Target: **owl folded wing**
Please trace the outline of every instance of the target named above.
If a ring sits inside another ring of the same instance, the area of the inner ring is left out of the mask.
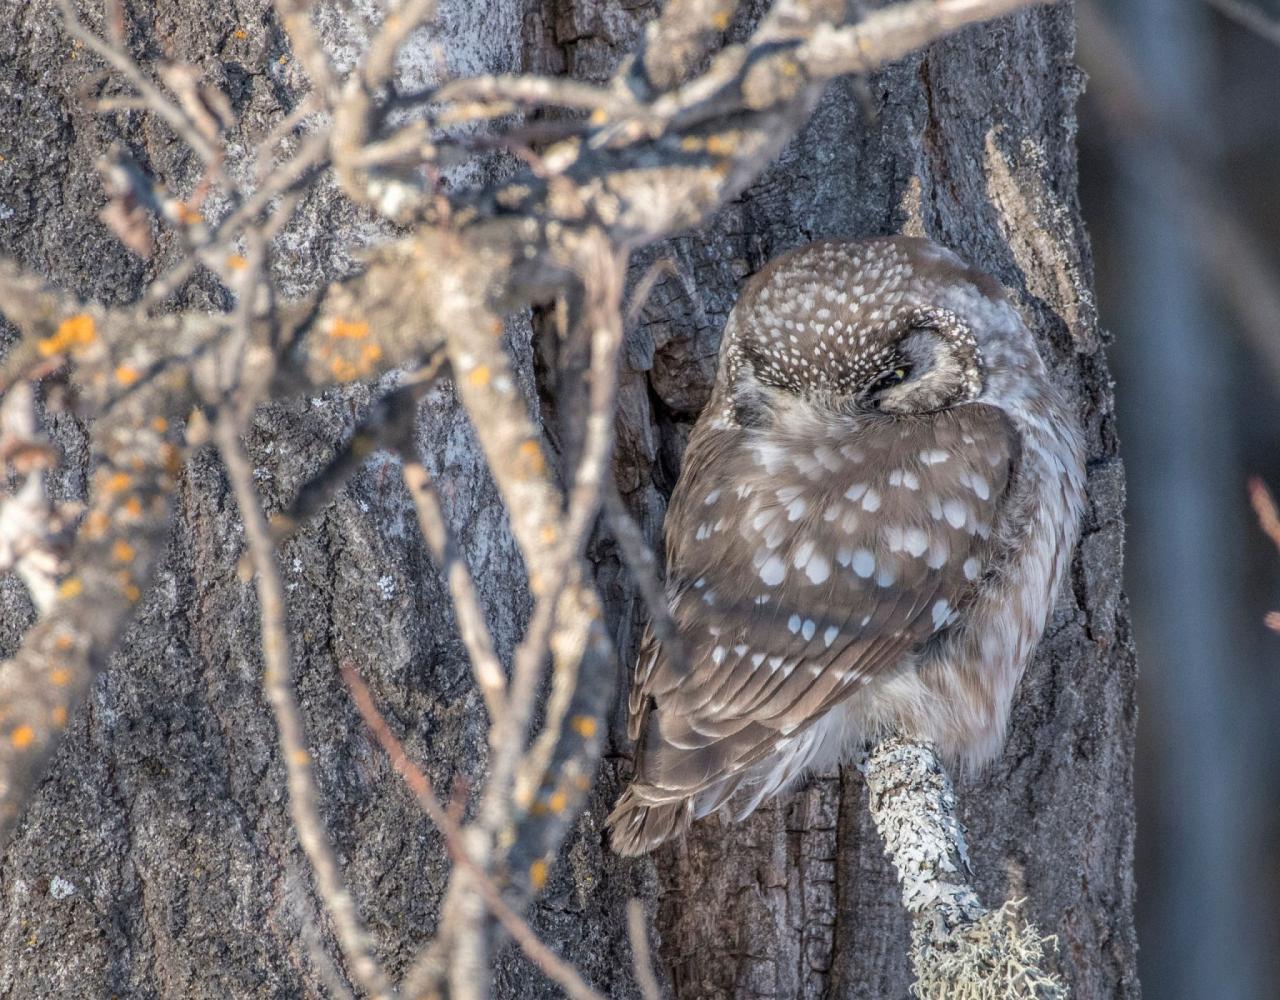
[[[751,767],[872,678],[905,664],[909,655],[953,623],[990,564],[1018,441],[1000,411],[984,404],[970,404],[938,413],[864,420],[839,437],[764,436],[739,429],[719,430],[689,445],[684,478],[667,520],[671,611],[684,640],[687,662],[673,662],[653,640],[645,642],[632,691],[630,729],[641,740],[640,781],[667,792],[689,794]]]

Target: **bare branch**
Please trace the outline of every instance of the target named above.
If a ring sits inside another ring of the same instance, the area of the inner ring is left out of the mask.
[[[737,0],[670,0],[664,7],[660,15],[646,27],[643,43],[636,59],[630,62],[633,78],[637,70],[643,71],[644,83],[660,92],[669,90],[685,81],[718,40],[722,38],[738,6]]]
[[[683,640],[671,615],[657,560],[625,506],[615,486],[611,483],[605,492],[605,508],[609,523],[633,582],[638,588],[645,603],[653,639],[661,644],[665,657],[678,667],[687,663]]]
[[[0,572],[16,571],[25,584],[38,612],[47,612],[55,603],[58,580],[67,572],[66,559],[77,505],[57,505],[45,492],[45,469],[53,463],[52,447],[38,426],[35,391],[23,382],[11,389],[0,401],[0,479],[9,471],[16,475],[18,485],[8,498],[0,496]]]
[[[984,908],[968,881],[969,862],[963,831],[955,812],[955,793],[932,745],[896,736],[883,739],[871,750],[862,767],[868,789],[870,812],[902,885],[903,903],[914,919],[912,961],[916,979],[915,993],[922,997],[971,997],[975,1000],[1065,1000],[1066,990],[1059,979],[1042,969],[1046,947],[1053,950],[1057,940],[1043,937],[1034,927],[1022,923],[1014,902],[991,912]]]
[[[411,449],[414,422],[418,404],[434,383],[444,365],[444,356],[441,351],[427,366],[411,375],[405,383],[390,391],[374,402],[351,436],[324,467],[302,485],[290,506],[272,517],[273,536],[279,541],[295,532],[302,523],[317,515],[327,506],[342,487],[373,453],[386,448],[402,453]]]
[[[93,446],[100,459],[91,479],[89,508],[66,562],[71,571],[58,582],[53,602],[46,607],[42,618],[28,631],[15,655],[0,665],[0,844],[7,840],[74,711],[84,699],[95,676],[104,668],[148,583],[168,530],[169,502],[183,457],[180,448],[167,438],[172,408],[187,398],[183,389],[158,380],[131,397],[130,405],[102,415],[93,428]],[[131,378],[134,370],[120,365],[121,374]],[[154,414],[136,422],[135,413]]]
[[[86,27],[80,20],[76,12],[73,0],[59,0],[66,32],[82,43],[128,80],[141,94],[150,109],[155,111],[200,158],[210,168],[221,172],[222,154],[180,106],[168,98],[152,83],[147,79],[129,55],[104,41]]]
[[[441,806],[432,789],[430,779],[409,757],[376,707],[369,690],[350,665],[343,665],[343,675],[364,721],[391,760],[393,767],[405,781],[423,809],[445,836],[451,857],[473,877],[485,903],[526,955],[570,996],[576,1000],[603,1000],[599,995],[584,982],[576,970],[547,947],[527,924],[503,899],[494,883],[470,858],[465,848],[465,833]]]
[[[904,57],[913,51],[975,23],[989,21],[1046,1],[1042,0],[914,0],[877,9],[871,12],[857,24],[839,28],[820,24],[796,52],[795,61],[809,75],[828,78],[854,73],[863,74]]]
[[[372,1000],[389,1000],[394,995],[390,983],[374,955],[370,938],[360,919],[354,901],[344,883],[319,811],[302,717],[292,689],[290,645],[287,630],[284,591],[269,527],[253,482],[252,468],[233,422],[224,416],[215,425],[216,440],[238,505],[257,582],[264,665],[263,686],[275,716],[288,780],[291,815],[301,844],[315,873],[317,889],[332,919],[351,974]]]
[[[446,84],[430,95],[432,103],[443,106],[452,104],[461,106],[437,113],[435,121],[444,124],[508,114],[518,106],[537,107],[557,106],[591,111],[599,113],[598,121],[641,114],[644,108],[632,99],[593,84],[576,80],[526,76],[503,75],[467,78]]]
[[[585,289],[582,324],[589,336],[591,349],[590,388],[582,453],[569,499],[567,523],[555,579],[570,578],[571,567],[580,561],[600,511],[606,480],[612,481],[611,459],[614,441],[613,428],[623,327],[621,308],[626,259],[624,255],[609,257],[606,244],[590,255],[593,265],[583,273]],[[571,706],[584,693],[578,677],[582,656],[557,657],[544,728],[521,766],[516,786],[530,794],[542,785],[554,755],[560,747],[563,725]],[[590,711],[581,702],[575,715],[580,727],[590,724],[604,728],[603,712]],[[543,639],[531,626],[525,640],[540,661]],[[558,600],[554,579],[550,589],[539,600],[549,602]]]
[[[404,215],[415,194],[405,182],[376,183],[365,169],[356,166],[359,156],[370,140],[374,114],[374,97],[392,75],[396,56],[400,47],[414,29],[434,15],[437,0],[406,0],[388,15],[371,43],[360,68],[350,76],[343,88],[340,101],[333,109],[334,124],[332,150],[336,176],[346,194],[359,203],[377,206],[386,215],[394,219]],[[403,189],[403,196],[393,194]]]
[[[414,503],[421,529],[436,562],[448,582],[461,637],[468,653],[474,675],[485,701],[492,725],[499,720],[505,707],[506,678],[492,641],[467,563],[447,529],[428,471],[420,462],[405,460],[403,477]]]
[[[335,80],[332,66],[311,21],[311,4],[304,0],[274,0],[274,4],[281,23],[290,41],[290,47],[308,75],[314,92],[326,102],[335,89]]]
[[[100,314],[98,310],[81,311],[79,305],[73,298],[53,289],[40,278],[22,271],[9,260],[0,258],[0,313],[17,328],[22,337],[9,348],[0,365],[0,394],[5,393],[19,380],[29,377],[32,369],[84,346],[85,339],[93,335],[96,321]],[[68,327],[68,318],[85,316]]]

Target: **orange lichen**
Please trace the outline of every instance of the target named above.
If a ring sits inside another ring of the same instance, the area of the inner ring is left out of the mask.
[[[169,424],[168,420],[163,417],[154,417],[151,422],[151,427],[156,433],[163,434],[168,430]]]
[[[50,682],[54,685],[60,687],[65,686],[70,680],[70,671],[64,667],[55,667],[50,672]]]
[[[687,136],[681,140],[680,146],[682,150],[692,152],[701,151],[705,144],[701,138],[694,136]]]
[[[12,730],[9,737],[11,744],[18,749],[24,749],[30,746],[35,740],[35,732],[32,726],[26,724],[22,724]]]
[[[136,519],[141,517],[143,512],[143,508],[141,500],[136,496],[131,496],[124,501],[123,510],[130,519]]]
[[[579,715],[573,718],[571,722],[571,727],[581,736],[585,739],[589,739],[595,736],[597,729],[597,724],[595,719],[589,716]]]
[[[135,603],[141,598],[141,590],[135,583],[129,582],[124,584],[123,589],[124,595],[129,602]]]
[[[730,14],[728,10],[720,10],[713,14],[711,20],[713,27],[717,30],[722,31],[726,30],[730,22]]]
[[[536,890],[541,890],[545,885],[547,881],[549,871],[549,867],[546,861],[540,859],[533,862],[530,866],[529,871],[529,875],[531,883]]]
[[[185,202],[179,201],[175,203],[174,214],[179,222],[185,225],[193,225],[203,222],[203,218],[202,214],[189,206]]]
[[[129,487],[132,483],[132,476],[125,472],[121,471],[116,471],[107,478],[103,484],[103,491],[109,495],[121,492]]]
[[[135,548],[123,539],[117,539],[114,543],[111,551],[112,557],[115,561],[125,563],[132,562],[136,556],[136,552]]]
[[[562,791],[557,791],[551,795],[548,801],[548,805],[551,810],[556,813],[563,812],[567,805],[568,801],[566,793]]]
[[[129,386],[135,383],[140,379],[141,375],[137,369],[127,365],[121,365],[116,368],[114,373],[116,381],[123,386]]]
[[[518,449],[520,456],[524,459],[531,470],[536,473],[541,473],[546,467],[542,451],[537,441],[531,439],[523,442]]]
[[[474,386],[482,387],[488,384],[491,379],[491,372],[488,366],[484,365],[479,365],[467,375],[467,381]]]
[[[233,37],[237,40],[243,40],[248,37],[248,33],[242,28],[236,28],[233,33]]]
[[[64,600],[71,599],[80,596],[83,592],[83,582],[77,577],[69,577],[61,583],[58,589],[58,597]]]
[[[63,321],[53,336],[38,341],[37,347],[42,356],[47,357],[90,344],[95,340],[94,320],[87,314],[78,314]]]
[[[550,524],[546,524],[541,527],[539,533],[540,540],[543,544],[550,545],[556,541],[558,534],[556,527]]]
[[[608,119],[608,115],[603,108],[597,108],[590,114],[590,122],[597,125],[605,123]]]
[[[736,145],[732,138],[722,135],[713,135],[708,138],[706,144],[707,151],[714,155],[726,155],[731,154],[734,150]]]
[[[354,360],[343,357],[334,358],[330,363],[330,372],[337,381],[349,381],[372,373],[375,365],[383,356],[382,348],[377,343],[367,343],[361,347],[359,352]],[[350,339],[356,339],[358,335],[351,333],[333,334]],[[322,356],[326,356],[331,352],[323,352]]]
[[[58,636],[55,641],[55,648],[62,651],[70,650],[74,644],[74,640],[72,636],[64,633]]]
[[[248,265],[247,259],[239,254],[232,254],[227,257],[225,261],[225,265],[228,269],[237,271],[242,270]]]
[[[65,726],[67,719],[67,709],[61,705],[53,706],[51,713],[51,719],[54,725],[60,728]]]
[[[349,320],[342,317],[338,317],[333,320],[329,332],[329,336],[335,339],[364,339],[369,336],[370,330],[368,323],[363,321]]]
[[[89,514],[85,521],[84,532],[86,537],[90,540],[101,538],[108,528],[110,521],[107,513],[98,509]]]
[[[304,750],[295,750],[292,755],[292,761],[295,765],[304,766],[310,762],[310,755]]]

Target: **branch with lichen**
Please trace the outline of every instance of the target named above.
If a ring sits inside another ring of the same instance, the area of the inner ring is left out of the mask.
[[[1010,901],[993,911],[985,908],[968,882],[969,860],[952,784],[931,744],[895,736],[884,739],[874,746],[861,766],[869,792],[870,811],[901,884],[904,905],[913,918],[911,959],[915,977],[914,994],[923,1000],[1064,1000],[1068,992],[1059,978],[1045,969],[1045,962],[1056,950],[1056,938],[1046,937],[1022,917],[1018,901]]]

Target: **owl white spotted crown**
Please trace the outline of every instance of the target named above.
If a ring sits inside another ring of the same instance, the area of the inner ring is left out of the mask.
[[[623,854],[644,852],[721,807],[742,818],[812,768],[858,754],[865,742],[892,731],[932,741],[949,757],[977,766],[1000,751],[1014,690],[1048,620],[1077,535],[1084,498],[1083,451],[1072,413],[1048,375],[1029,332],[994,280],[927,239],[900,238],[815,243],[774,260],[748,282],[726,325],[713,397],[693,430],[667,518],[668,599],[688,657],[675,663],[649,635],[637,663],[630,701],[630,735],[636,740],[635,777],[610,817],[613,847]]]

